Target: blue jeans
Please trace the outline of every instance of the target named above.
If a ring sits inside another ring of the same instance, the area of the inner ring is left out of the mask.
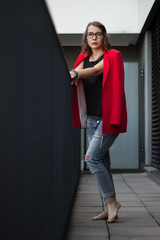
[[[89,146],[87,151],[86,154],[86,158],[88,155],[89,159],[85,161],[89,168],[91,173],[95,176],[99,184],[100,188],[103,198],[105,205],[106,203],[106,199],[109,197],[114,196],[115,198],[115,190],[111,172],[110,164],[110,160],[109,149],[111,147],[118,135],[119,134],[102,134],[102,117],[94,116],[88,116],[87,121],[87,133],[89,142]]]

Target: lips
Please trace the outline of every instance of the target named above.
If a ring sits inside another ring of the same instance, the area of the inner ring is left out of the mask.
[[[97,45],[97,42],[92,42],[93,45]]]

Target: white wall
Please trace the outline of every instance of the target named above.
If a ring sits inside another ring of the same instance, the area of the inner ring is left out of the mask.
[[[155,0],[111,0],[113,1],[107,0],[97,0],[99,1],[91,0],[82,0],[78,1],[74,0],[45,0],[48,6],[55,25],[56,29],[58,33],[69,34],[74,34],[83,33],[85,29],[88,22],[92,21],[97,20],[101,22],[105,25],[107,30],[109,34],[116,33],[139,33]]]
[[[139,18],[140,16],[139,21],[139,32],[140,32],[142,28],[149,13],[155,1],[156,0],[139,0]]]

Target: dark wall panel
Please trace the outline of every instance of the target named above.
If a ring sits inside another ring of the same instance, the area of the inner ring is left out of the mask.
[[[0,29],[1,33],[0,42],[0,195],[0,218],[1,222],[0,229],[0,239],[6,240],[51,239],[57,240],[64,239],[64,236],[74,195],[78,182],[80,170],[80,134],[79,130],[73,130],[72,125],[71,96],[71,90],[69,74],[64,59],[56,34],[45,4],[44,0],[0,0]]]
[[[160,172],[160,8],[158,12],[158,13],[152,25],[152,74],[152,165],[158,169]]]

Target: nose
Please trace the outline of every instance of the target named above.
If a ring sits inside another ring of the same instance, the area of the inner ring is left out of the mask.
[[[94,33],[93,38],[94,39],[98,38],[97,37]]]

